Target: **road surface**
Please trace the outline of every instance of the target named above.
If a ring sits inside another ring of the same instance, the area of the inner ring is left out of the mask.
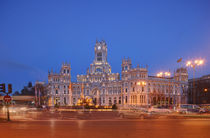
[[[117,116],[117,112],[84,112],[86,113],[80,112],[28,112],[26,113],[22,112],[20,113],[11,114],[11,122],[4,121],[0,118],[0,138],[142,138],[146,137],[153,138],[161,138],[165,137],[170,138],[206,138],[210,137],[210,119],[206,118],[200,118],[200,114],[198,118],[166,118],[166,117],[155,119],[138,119],[120,118]],[[1,114],[1,118],[5,118],[5,115]]]
[[[55,120],[44,120],[24,121],[2,122],[0,124],[0,137],[3,138],[129,138],[141,138],[146,137],[153,138],[161,138],[166,137],[175,138],[208,138],[210,135],[210,120],[204,119],[189,119],[185,120],[181,119],[163,119],[147,120],[127,119],[123,119],[119,120],[115,119],[108,120]]]

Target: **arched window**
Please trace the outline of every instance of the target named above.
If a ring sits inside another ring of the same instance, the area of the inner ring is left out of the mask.
[[[102,61],[102,53],[100,52],[98,53],[97,54],[97,61]]]
[[[102,72],[102,69],[100,68],[96,68],[96,72]]]

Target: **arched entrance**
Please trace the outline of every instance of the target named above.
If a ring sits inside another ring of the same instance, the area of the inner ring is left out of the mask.
[[[101,105],[100,91],[97,87],[95,89],[94,87],[91,91],[90,96],[92,98],[93,104],[97,105]]]

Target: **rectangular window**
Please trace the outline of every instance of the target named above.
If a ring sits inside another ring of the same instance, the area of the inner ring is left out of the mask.
[[[66,97],[64,97],[64,104],[66,105],[67,104],[66,99]]]
[[[114,104],[118,103],[117,102],[117,100],[115,96],[114,98]]]
[[[109,99],[109,105],[112,105],[112,101],[110,96]]]
[[[105,98],[103,96],[103,102],[105,105]]]
[[[119,104],[121,104],[121,97],[119,97]]]

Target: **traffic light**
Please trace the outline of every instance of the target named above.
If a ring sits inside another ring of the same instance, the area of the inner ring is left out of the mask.
[[[5,87],[5,83],[1,84],[0,85],[0,92],[4,92],[5,94],[6,90]]]
[[[8,93],[12,93],[12,84],[8,84]]]

